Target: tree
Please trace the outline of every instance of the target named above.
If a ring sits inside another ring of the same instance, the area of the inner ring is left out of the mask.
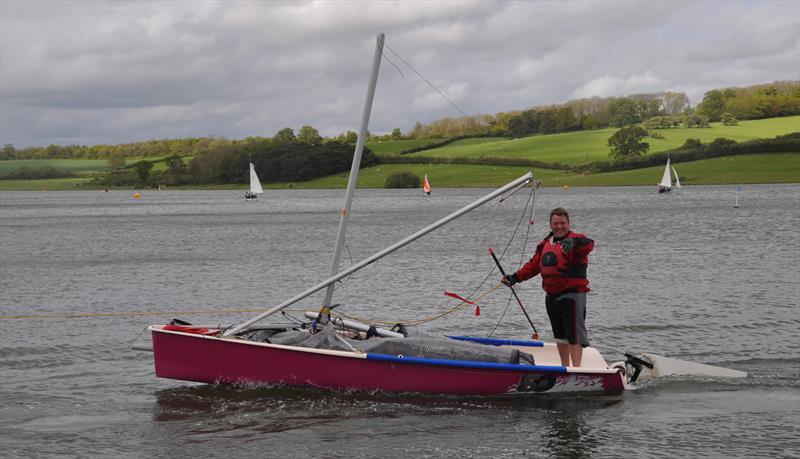
[[[702,115],[706,116],[711,121],[719,121],[724,110],[725,110],[726,102],[723,92],[716,90],[712,90],[705,93],[703,100],[697,107],[697,112]]]
[[[314,145],[318,145],[322,143],[322,138],[317,129],[309,125],[304,125],[306,126],[302,126],[297,135],[297,139],[302,142]]]
[[[661,114],[660,107],[661,99],[647,98],[643,96],[635,100],[636,110],[636,117],[639,121],[654,117]]]
[[[642,120],[639,114],[640,111],[636,102],[627,98],[618,98],[609,101],[608,106],[611,124],[618,127],[627,126],[641,122]]]
[[[124,167],[126,163],[126,159],[122,151],[116,151],[112,152],[107,161],[110,168],[114,170],[120,169]]]
[[[645,154],[649,148],[649,144],[641,140],[648,135],[647,131],[643,128],[639,126],[631,126],[619,130],[608,139],[608,144],[611,148],[611,152],[610,156],[616,159],[622,159],[635,156],[641,156]]]
[[[4,160],[9,159],[14,159],[15,157],[16,150],[13,145],[14,144],[7,143],[9,144],[5,144],[0,152],[0,159]]]
[[[531,109],[530,110],[526,110],[516,115],[511,116],[507,121],[506,135],[513,137],[521,137],[535,133],[539,128],[540,122],[540,118],[535,110]]]
[[[142,160],[136,163],[135,163],[134,167],[139,177],[141,182],[146,182],[149,177],[150,169],[152,169],[153,165],[151,162]]]
[[[400,172],[395,172],[389,175],[385,181],[384,188],[419,188],[421,183],[420,178],[410,171],[402,171]]]
[[[667,115],[676,115],[681,113],[685,107],[689,106],[689,99],[685,93],[665,92],[662,98],[664,109]]]
[[[704,115],[696,113],[692,113],[686,117],[684,122],[685,126],[690,128],[693,127],[709,127],[709,118]]]
[[[702,144],[700,140],[698,139],[691,138],[687,138],[685,142],[679,149],[686,150],[701,148]]]
[[[595,129],[599,127],[599,122],[597,118],[592,113],[584,118],[582,122],[582,126],[584,130],[590,130]]]
[[[400,129],[398,128],[394,128],[391,133],[391,138],[394,140],[398,140],[402,139],[402,133]]]
[[[535,118],[538,119],[538,132],[545,133],[552,133],[556,132],[556,127],[555,110],[549,109],[543,109],[535,112]]]
[[[558,132],[562,132],[575,130],[579,128],[580,124],[574,114],[571,108],[567,107],[562,107],[556,111],[555,120],[555,130]]]
[[[726,112],[721,115],[721,122],[725,125],[727,126],[738,125],[738,121],[731,112]]]
[[[422,138],[424,135],[423,129],[423,125],[418,121],[417,121],[414,126],[411,133],[410,132],[410,137],[417,139],[418,138]]]
[[[274,135],[273,139],[277,142],[294,142],[296,139],[293,129],[289,127],[287,127],[280,130]]]
[[[344,137],[344,143],[349,144],[356,144],[358,139],[358,134],[352,131],[348,130]]]
[[[181,176],[185,174],[187,169],[186,166],[181,157],[176,154],[174,154],[166,159],[167,173],[171,176],[177,181],[179,180]]]

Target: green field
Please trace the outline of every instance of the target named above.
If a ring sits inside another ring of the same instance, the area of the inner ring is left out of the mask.
[[[91,175],[95,172],[100,172],[109,170],[108,160],[104,159],[26,159],[24,160],[6,160],[0,161],[0,177],[4,177],[15,172],[22,167],[27,167],[31,169],[38,169],[44,166],[52,166],[58,171],[68,172],[80,175]],[[139,157],[126,159],[126,167],[144,159],[151,162],[155,161],[152,171],[159,171],[168,169],[166,163],[163,161],[164,157],[152,157],[144,158]],[[181,159],[187,164],[194,156],[188,156]]]
[[[682,183],[686,185],[707,184],[769,183],[800,183],[800,154],[789,154],[775,153],[732,156],[674,164]],[[473,187],[489,187],[500,186],[526,173],[530,168],[520,167],[450,165],[391,164],[361,169],[357,186],[365,188],[383,188],[387,175],[400,171],[411,171],[421,178],[427,173],[432,188]],[[543,186],[564,186],[656,185],[663,174],[663,166],[633,170],[595,174],[583,174],[551,169],[533,169],[535,177],[543,181]],[[291,185],[303,188],[343,188],[347,186],[348,174],[344,173]],[[264,188],[286,188],[288,184],[272,184]]]
[[[367,147],[377,155],[388,154],[397,154],[408,149],[441,142],[444,139],[409,139],[407,140],[396,140],[376,142],[368,142]]]
[[[516,139],[464,139],[484,141],[471,143],[460,141],[439,148],[413,153],[413,155],[437,157],[482,157],[497,156],[574,164],[610,159],[607,139],[618,129],[610,128],[598,130],[534,136]],[[772,138],[779,135],[800,131],[800,116],[743,121],[736,126],[725,126],[720,123],[712,123],[710,128],[678,128],[657,130],[665,139],[647,138],[651,153],[676,148],[684,144],[687,138],[695,138],[706,144],[717,138],[724,137],[738,142],[760,138]]]
[[[55,178],[53,179],[14,180],[0,180],[0,191],[47,191],[76,189],[77,186],[87,181],[87,178]]]
[[[99,159],[43,159],[41,160],[8,160],[0,161],[0,178],[15,172],[22,167],[27,167],[31,169],[38,169],[44,166],[53,166],[56,170],[78,174],[92,172],[108,170],[108,161]]]

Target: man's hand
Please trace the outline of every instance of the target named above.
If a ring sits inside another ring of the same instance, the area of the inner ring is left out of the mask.
[[[559,242],[561,246],[562,252],[563,254],[567,254],[576,244],[575,245],[575,240],[571,238],[567,238]]]
[[[510,275],[502,276],[501,283],[509,287],[519,282],[514,274]]]

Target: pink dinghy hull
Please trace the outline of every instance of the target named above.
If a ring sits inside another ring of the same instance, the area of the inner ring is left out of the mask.
[[[559,366],[518,365],[417,358],[300,348],[225,338],[162,330],[160,326],[151,326],[156,376],[166,378],[206,383],[256,383],[352,390],[477,395],[549,392],[577,392],[582,391],[617,392],[625,389],[621,373],[612,370],[575,372]]]

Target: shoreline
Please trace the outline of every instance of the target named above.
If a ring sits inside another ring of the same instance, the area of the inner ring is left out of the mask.
[[[620,171],[592,173],[579,173],[562,170],[514,166],[464,165],[438,164],[383,164],[360,169],[357,184],[358,188],[385,189],[384,183],[389,175],[398,172],[409,172],[421,178],[427,174],[433,190],[444,188],[497,188],[530,171],[534,172],[534,178],[541,181],[543,187],[632,186],[656,186],[663,173],[663,165]],[[762,153],[727,156],[673,164],[683,186],[800,183],[800,152],[784,153]],[[151,186],[136,186],[114,187],[84,185],[92,178],[76,177],[75,178],[18,180],[0,179],[0,191],[83,190],[91,191],[109,189],[132,190],[156,190]],[[349,173],[339,173],[302,182],[261,183],[264,190],[285,189],[345,189],[349,178]],[[220,190],[247,190],[248,184],[216,184],[212,185],[162,185],[165,189]]]
[[[82,192],[120,192],[124,191],[137,192],[208,191],[247,191],[248,187],[187,187],[183,186],[155,188],[130,187],[100,188],[77,187],[71,188],[53,188],[31,189],[3,188],[0,180],[0,193],[77,191]],[[682,188],[688,188],[704,186],[751,186],[774,185],[800,185],[800,180],[796,181],[756,182],[701,183],[682,184]],[[657,188],[658,184],[614,184],[612,185],[567,185],[566,189],[577,188],[653,187]],[[268,191],[311,190],[342,190],[346,187],[303,187],[299,186],[289,187],[272,187],[264,186],[265,195]],[[494,186],[439,186],[434,190],[477,189],[497,188]],[[358,189],[367,190],[420,190],[423,188],[394,188],[359,186]],[[548,185],[542,184],[542,188],[550,188],[557,189],[565,187],[560,185]]]

